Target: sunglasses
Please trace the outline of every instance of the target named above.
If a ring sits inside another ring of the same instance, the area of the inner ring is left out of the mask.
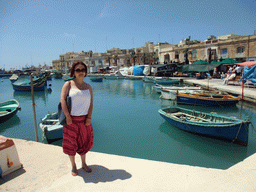
[[[76,69],[75,72],[86,72],[85,68],[81,69]]]

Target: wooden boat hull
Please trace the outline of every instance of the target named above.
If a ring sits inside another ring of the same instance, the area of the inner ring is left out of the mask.
[[[62,79],[62,76],[54,76],[55,79]]]
[[[63,77],[64,81],[69,81],[74,79],[74,77]]]
[[[18,85],[20,86],[12,84],[14,90],[17,91],[31,91],[31,86],[29,85]],[[45,81],[43,82],[42,83],[38,85],[34,85],[33,90],[36,91],[44,91],[45,89],[46,83]]]
[[[63,138],[63,127],[59,122],[57,113],[51,113],[53,114],[48,114],[43,118],[39,124],[39,126],[41,129],[48,143],[51,143],[57,140],[59,140]]]
[[[239,102],[240,99],[236,97],[230,96],[232,95],[227,95],[222,97],[221,95],[216,95],[213,97],[205,95],[205,98],[204,96],[196,95],[192,95],[180,93],[178,93],[177,96],[177,103],[180,104],[185,104],[200,105],[217,106],[233,105]]]
[[[4,102],[0,103],[0,123],[2,123],[10,119],[15,115],[16,115],[17,111],[20,109],[18,101],[17,101],[14,99]]]
[[[110,80],[123,79],[125,79],[125,76],[104,76],[105,79]]]
[[[91,78],[90,80],[93,82],[102,82],[103,80],[102,76],[101,78]]]
[[[200,122],[193,122],[189,120],[185,119],[175,118],[168,114],[169,109],[171,111],[170,112],[174,110],[178,111],[182,108],[174,107],[176,108],[161,109],[158,111],[161,116],[168,122],[173,125],[185,131],[193,133],[207,136],[221,139],[231,141],[235,143],[240,145],[247,146],[248,142],[248,134],[249,130],[248,128],[250,123],[249,121],[239,120],[222,116],[221,116],[214,114],[210,114],[198,112],[186,109],[182,109],[182,110],[189,111],[190,114],[197,113],[199,113],[203,115],[208,115],[213,117],[214,118],[223,118],[233,120],[233,122],[228,123]]]
[[[200,87],[173,87],[173,89],[167,89],[169,88],[163,89],[161,91],[161,98],[169,100],[176,100],[177,98],[177,90],[179,90],[179,92],[186,93],[203,93],[204,91],[205,90],[201,90]]]
[[[162,84],[166,85],[179,84],[179,80],[178,79],[174,79],[170,80],[171,79],[161,80],[157,80],[157,79],[153,82],[157,84],[161,84],[164,85]]]
[[[155,80],[154,77],[146,77],[146,76],[143,78],[143,82],[148,83],[154,83]]]

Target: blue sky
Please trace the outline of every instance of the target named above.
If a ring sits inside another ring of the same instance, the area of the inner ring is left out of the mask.
[[[137,47],[142,47],[146,42],[150,41],[156,44],[159,42],[167,42],[172,44],[176,44],[190,35],[192,40],[199,40],[204,41],[208,36],[213,35],[217,36],[229,34],[246,35],[252,35],[256,29],[256,15],[255,11],[256,5],[256,0],[155,0],[56,0],[0,0],[0,68],[10,69],[12,66],[20,70],[22,66],[44,64],[51,65],[51,61],[58,59],[60,54],[73,51],[78,52],[82,51],[104,52],[108,49],[115,48],[127,49]]]

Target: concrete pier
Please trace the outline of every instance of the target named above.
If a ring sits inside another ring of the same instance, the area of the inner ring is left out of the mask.
[[[61,147],[52,145],[18,139],[13,139],[21,162],[24,167],[0,179],[0,191],[87,191],[148,191],[170,191],[174,192],[179,191],[209,191],[256,192],[256,153],[226,170],[200,167],[162,162],[126,157],[88,151],[87,158],[87,163],[92,169],[92,173],[87,173],[81,169],[81,161],[79,155],[76,155],[76,159],[78,171],[78,176],[71,176],[71,165],[68,156],[63,153]],[[185,83],[197,85],[211,88],[237,95],[241,98],[242,92],[242,86],[223,85],[223,81],[219,79],[207,79],[199,80],[192,78],[182,78]],[[245,87],[244,92],[244,98],[245,100],[256,104],[256,88],[251,88]]]
[[[23,164],[23,168],[16,171],[0,179],[0,191],[86,191],[173,191],[229,191],[236,192],[241,191],[252,192],[256,191],[256,185],[255,181],[256,175],[256,153],[243,161],[226,170],[199,167],[169,163],[146,160],[94,152],[87,153],[87,163],[92,169],[92,173],[87,173],[80,168],[81,162],[80,158],[77,154],[76,159],[78,170],[78,176],[71,176],[71,165],[67,156],[62,151],[61,147],[52,145],[18,139],[14,139],[15,145],[17,149],[21,163]]]

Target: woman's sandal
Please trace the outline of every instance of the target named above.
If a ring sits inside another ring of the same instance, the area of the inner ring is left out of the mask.
[[[88,173],[92,172],[92,169],[88,166],[84,167],[81,168],[86,171]]]
[[[71,173],[73,176],[77,176],[78,175],[78,171],[76,167],[73,167]]]

